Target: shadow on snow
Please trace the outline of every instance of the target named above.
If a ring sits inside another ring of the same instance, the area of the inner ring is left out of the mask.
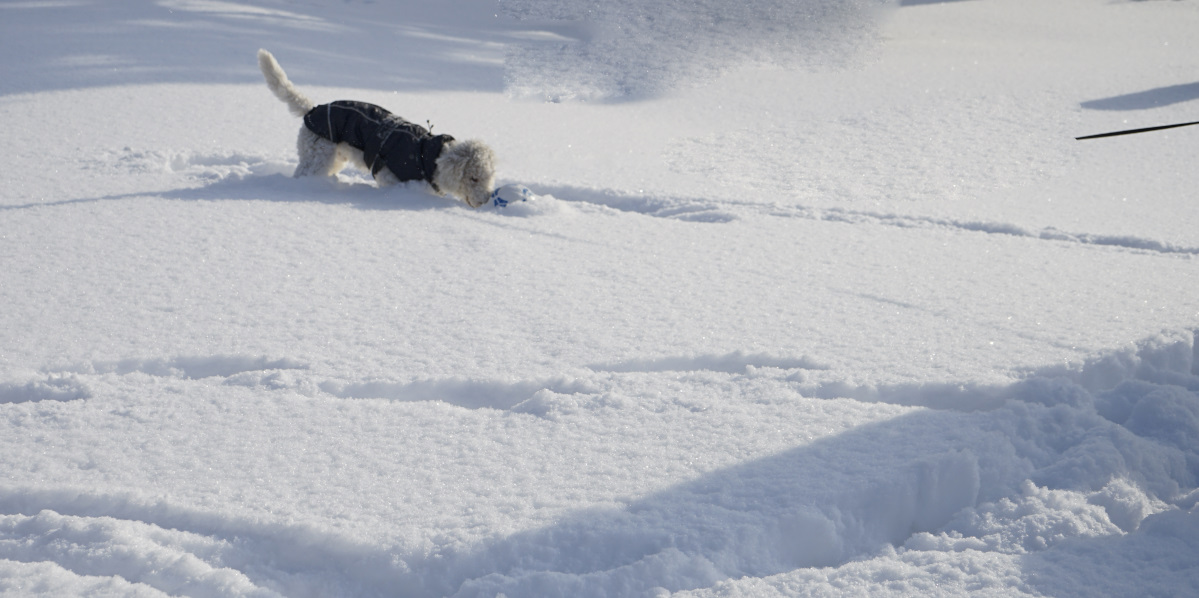
[[[379,189],[370,183],[320,177],[297,179],[281,174],[226,178],[200,187],[188,187],[158,191],[148,191],[4,206],[0,206],[0,211],[55,207],[67,205],[150,198],[191,201],[257,201],[295,203],[320,203],[334,205],[348,205],[360,210],[394,210],[421,211],[464,206],[461,202],[448,197],[439,197],[420,189],[420,182]]]
[[[1128,111],[1149,109],[1171,105],[1199,99],[1199,82],[1193,83],[1167,86],[1100,99],[1081,102],[1081,106],[1086,109],[1112,111]]]
[[[455,0],[451,7],[441,3],[331,3],[327,6],[254,0],[250,2],[203,2],[187,0],[136,0],[120,2],[21,2],[0,4],[0,51],[6,58],[6,74],[0,81],[0,95],[82,87],[173,82],[204,83],[262,83],[254,57],[259,46],[274,51],[294,78],[314,85],[413,90],[456,90],[499,91],[503,89],[503,41],[507,35],[487,0]]]

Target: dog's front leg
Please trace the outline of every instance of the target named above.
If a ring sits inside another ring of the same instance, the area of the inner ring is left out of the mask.
[[[399,179],[386,166],[377,173],[373,175],[377,187],[381,188],[394,186],[400,183]]]

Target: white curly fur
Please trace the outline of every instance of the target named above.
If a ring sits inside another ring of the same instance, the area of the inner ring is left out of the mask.
[[[437,159],[434,177],[435,187],[443,193],[458,197],[472,207],[479,207],[487,202],[494,184],[495,160],[493,151],[482,141],[470,139],[446,143]],[[299,161],[294,176],[333,176],[349,164],[367,171],[362,151],[342,143],[336,144],[313,133],[302,125],[297,138],[297,150]],[[315,104],[295,88],[270,52],[260,48],[258,52],[259,65],[268,86],[274,95],[286,104],[293,115],[303,117]],[[388,186],[399,182],[397,177],[384,167],[374,176],[377,186]]]

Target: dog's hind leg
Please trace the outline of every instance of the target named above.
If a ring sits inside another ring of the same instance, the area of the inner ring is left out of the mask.
[[[316,175],[331,176],[340,171],[345,162],[345,158],[339,154],[337,145],[329,140],[319,136],[302,126],[297,139],[297,150],[299,162],[293,176],[298,177]]]

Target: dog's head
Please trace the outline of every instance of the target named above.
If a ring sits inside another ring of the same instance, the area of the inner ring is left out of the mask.
[[[493,151],[483,142],[476,140],[465,140],[451,142],[445,146],[436,161],[435,184],[444,192],[458,197],[472,207],[478,207],[488,202],[494,184],[495,172],[495,160]]]

